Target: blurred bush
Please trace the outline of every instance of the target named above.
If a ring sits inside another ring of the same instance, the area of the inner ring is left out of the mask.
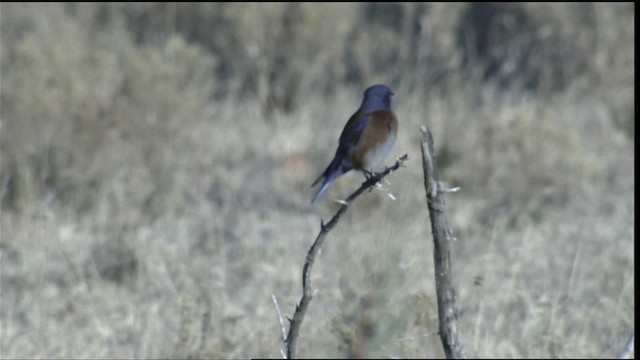
[[[56,3],[52,4],[2,3],[0,7],[0,160],[2,283],[0,345],[6,357],[81,357],[101,353],[113,358],[167,356],[197,358],[278,356],[278,328],[269,294],[277,294],[285,315],[294,308],[299,284],[299,261],[309,246],[300,236],[317,231],[318,217],[333,205],[309,207],[310,177],[328,162],[328,147],[366,86],[379,81],[390,84],[398,94],[394,103],[402,124],[395,155],[409,152],[415,161],[391,185],[400,201],[391,202],[382,195],[365,197],[332,236],[345,239],[327,247],[313,279],[322,293],[314,302],[301,352],[326,357],[442,357],[437,335],[437,309],[431,288],[427,242],[415,240],[428,233],[415,129],[426,122],[433,131],[442,179],[464,190],[448,198],[456,255],[465,265],[457,268],[461,326],[469,338],[469,353],[482,357],[600,357],[618,348],[634,324],[618,314],[634,313],[633,207],[634,83],[634,4],[446,3]],[[348,194],[358,175],[335,185],[335,194]]]
[[[59,5],[32,6],[15,4],[2,7],[2,42],[11,35],[6,41],[11,47],[2,54],[2,161],[3,205],[17,210],[32,201],[50,195],[84,210],[90,206],[103,185],[132,170],[147,173],[149,193],[137,196],[146,197],[170,178],[167,159],[173,149],[181,144],[181,133],[189,124],[199,120],[213,90],[213,68],[216,60],[196,45],[188,45],[180,35],[171,36],[160,45],[136,46],[125,27],[113,27],[109,31],[91,32]]]
[[[212,101],[258,99],[265,119],[275,112],[289,113],[304,106],[303,99],[334,96],[337,89],[350,86],[359,88],[381,80],[423,99],[434,91],[446,97],[469,87],[489,84],[503,93],[528,92],[534,96],[550,98],[567,91],[587,91],[603,98],[616,125],[633,137],[634,129],[633,74],[633,4],[500,4],[496,3],[444,4],[389,3],[335,4],[118,3],[78,4],[3,4],[1,9],[2,71],[1,107],[2,129],[2,206],[14,210],[48,195],[82,209],[92,205],[94,197],[108,180],[134,178],[147,185],[144,192],[127,195],[143,206],[159,207],[153,203],[172,182],[169,157],[188,142],[182,131],[201,119],[206,104]]]
[[[475,69],[475,64],[480,64],[480,75],[483,80],[494,80],[504,87],[511,87],[515,85],[524,89],[536,90],[542,88],[546,90],[564,89],[576,76],[589,73],[590,59],[589,55],[595,49],[594,8],[583,4],[568,4],[564,10],[557,6],[529,6],[521,4],[473,3],[468,6],[461,15],[456,39],[463,56],[463,66],[467,69]],[[575,19],[566,19],[567,14]]]

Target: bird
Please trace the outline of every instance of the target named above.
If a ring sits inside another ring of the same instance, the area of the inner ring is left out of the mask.
[[[391,108],[391,97],[394,93],[387,85],[377,84],[367,88],[364,93],[363,101],[358,109],[348,120],[339,138],[338,146],[333,159],[327,167],[311,185],[312,188],[321,181],[323,182],[312,198],[312,204],[322,197],[329,187],[337,178],[351,170],[362,171],[367,179],[373,174],[373,170],[385,160],[395,143],[398,127],[398,121],[394,112]]]

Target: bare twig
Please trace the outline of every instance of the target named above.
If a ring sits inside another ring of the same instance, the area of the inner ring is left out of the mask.
[[[279,323],[280,323],[282,335],[282,340],[284,344],[286,341],[286,330],[282,316],[279,308],[275,294],[272,294],[272,299],[277,315]],[[286,359],[286,355],[285,351],[281,348],[280,350],[282,355],[284,359]]]
[[[428,205],[434,240],[434,257],[435,275],[439,320],[439,333],[446,357],[451,358],[466,358],[463,347],[458,338],[457,327],[457,311],[455,305],[455,295],[451,277],[450,246],[451,233],[449,229],[446,216],[444,212],[445,206],[444,192],[441,185],[437,180],[434,148],[432,135],[426,126],[420,126],[424,177],[427,205]]]
[[[364,192],[368,191],[386,176],[401,167],[408,158],[407,153],[405,155],[397,159],[395,164],[379,174],[375,174],[368,179],[353,193],[347,199],[340,201],[341,207],[327,224],[321,223],[321,228],[319,233],[313,244],[307,254],[303,268],[302,277],[303,295],[299,303],[296,307],[293,317],[290,320],[289,332],[286,338],[285,342],[287,346],[287,358],[292,359],[297,358],[297,342],[299,338],[300,328],[308,306],[313,297],[313,293],[310,276],[312,267],[315,261],[316,256],[329,231],[336,225],[339,219],[353,201]]]

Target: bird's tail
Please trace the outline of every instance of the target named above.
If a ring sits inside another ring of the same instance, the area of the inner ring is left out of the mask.
[[[313,183],[311,187],[315,186],[320,180],[324,179],[321,186],[315,194],[311,202],[312,204],[316,201],[323,196],[326,191],[335,179],[346,172],[342,165],[342,157],[336,156],[326,169]]]
[[[334,180],[342,174],[338,168],[336,171],[331,172],[328,176],[324,178],[324,180],[322,184],[314,196],[311,202],[312,204],[315,203],[318,199],[322,197]]]

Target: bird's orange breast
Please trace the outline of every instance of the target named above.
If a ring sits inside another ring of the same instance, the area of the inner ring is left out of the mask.
[[[363,131],[358,143],[349,152],[347,156],[350,163],[352,163],[355,169],[371,171],[381,163],[388,155],[395,142],[397,134],[398,124],[396,116],[393,111],[377,111],[370,114],[371,119]]]

